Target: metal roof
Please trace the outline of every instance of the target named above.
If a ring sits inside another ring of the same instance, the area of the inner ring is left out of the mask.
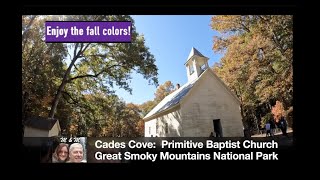
[[[169,109],[174,106],[180,103],[180,102],[188,93],[191,90],[195,83],[199,78],[196,79],[196,80],[187,83],[175,91],[167,96],[156,106],[143,118],[147,118],[164,111]]]
[[[196,48],[192,47],[192,48],[187,59],[187,62],[191,57],[196,55],[202,57],[206,57],[200,53]]]

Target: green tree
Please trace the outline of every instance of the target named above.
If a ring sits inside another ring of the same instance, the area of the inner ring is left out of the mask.
[[[100,137],[138,137],[143,136],[144,130],[141,126],[141,122],[142,118],[140,114],[140,111],[137,105],[131,103],[127,104],[120,99],[115,95],[105,95],[102,93],[97,93],[95,94],[89,94],[78,100],[75,105],[76,113],[74,113],[73,121],[70,124],[69,129],[69,133],[77,136]]]
[[[132,92],[128,82],[130,81],[130,74],[135,71],[143,75],[145,79],[149,80],[150,84],[158,85],[157,74],[157,69],[154,57],[146,46],[144,38],[136,32],[133,19],[129,16],[116,15],[112,16],[106,15],[94,15],[86,16],[82,15],[72,16],[22,16],[22,32],[23,36],[22,43],[23,51],[22,55],[23,93],[23,111],[33,115],[37,115],[61,118],[63,124],[67,124],[75,119],[79,119],[82,115],[86,119],[85,115],[87,112],[81,111],[81,108],[90,108],[94,111],[98,112],[102,111],[100,106],[95,107],[93,101],[89,101],[90,103],[86,105],[86,95],[104,93],[108,96],[114,94],[113,87],[116,85],[130,92]],[[132,21],[132,43],[44,43],[44,22],[48,20],[87,21]],[[94,118],[99,120],[99,115],[95,114]]]
[[[66,56],[67,52],[65,45],[57,43],[47,44],[43,41],[44,33],[42,29],[44,25],[45,19],[40,18],[40,16],[22,16],[22,50],[22,109],[23,121],[30,116],[48,116],[48,110],[50,110],[51,103],[54,97],[54,94],[58,86],[59,80],[59,76],[62,76],[65,67],[62,59]],[[66,112],[70,110],[63,101],[61,105]],[[51,20],[50,16],[47,20]]]
[[[150,53],[148,48],[146,47],[144,38],[136,32],[133,19],[129,16],[117,16],[68,16],[67,19],[80,20],[84,20],[115,21],[132,21],[132,43],[76,43],[69,46],[70,50],[72,48],[71,62],[64,74],[62,81],[54,98],[49,116],[53,117],[58,103],[62,93],[67,83],[70,83],[77,79],[83,79],[84,83],[90,84],[91,88],[94,83],[96,88],[107,91],[109,87],[113,87],[114,83],[122,88],[131,92],[128,82],[130,78],[130,73],[134,70],[144,76],[144,78],[149,79],[149,83],[153,83],[157,85],[158,82],[157,77],[157,68],[154,63],[155,61],[154,56]]]

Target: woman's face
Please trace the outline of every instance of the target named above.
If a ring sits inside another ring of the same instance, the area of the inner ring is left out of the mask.
[[[59,159],[59,160],[64,161],[65,161],[68,156],[68,150],[66,146],[65,146],[60,149],[62,150],[60,150],[58,155]]]

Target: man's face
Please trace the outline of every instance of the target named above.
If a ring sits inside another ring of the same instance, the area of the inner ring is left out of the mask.
[[[81,162],[83,158],[83,149],[79,147],[75,147],[70,153],[70,161],[73,162]]]

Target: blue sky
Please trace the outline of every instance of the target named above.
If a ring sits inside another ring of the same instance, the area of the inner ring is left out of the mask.
[[[174,85],[178,83],[183,86],[187,81],[187,76],[186,69],[184,65],[190,52],[192,47],[194,47],[205,56],[209,58],[209,66],[213,66],[214,62],[219,62],[222,55],[220,54],[215,54],[212,49],[213,43],[213,36],[218,34],[210,28],[210,23],[211,15],[163,15],[135,15],[131,17],[135,20],[135,26],[138,33],[143,34],[150,51],[155,57],[158,70],[159,85],[163,84],[166,81],[170,80]],[[117,89],[115,93],[126,102],[129,103],[141,104],[149,100],[153,100],[155,92],[157,88],[153,85],[148,85],[148,81],[143,78],[140,74],[133,73],[130,85],[132,89],[132,95],[124,90],[122,89]]]

